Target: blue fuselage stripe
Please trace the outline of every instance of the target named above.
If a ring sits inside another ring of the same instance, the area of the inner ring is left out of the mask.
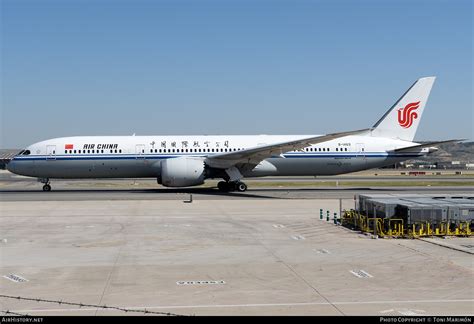
[[[203,157],[212,156],[214,155],[184,154],[145,154],[143,155],[123,155],[119,156],[113,155],[59,155],[47,156],[43,155],[33,156],[20,156],[14,157],[13,161],[19,161],[56,160],[68,160],[72,161],[83,160],[123,160],[146,159],[154,159],[158,160],[161,159],[174,158],[184,156]],[[391,154],[384,152],[372,152],[374,153],[356,154],[331,154],[295,153],[283,154],[284,158],[363,158],[361,157],[367,158],[382,157],[386,158],[391,157],[405,158],[422,156],[424,154]]]

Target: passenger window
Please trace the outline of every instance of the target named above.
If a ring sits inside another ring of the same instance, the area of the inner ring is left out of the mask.
[[[120,148],[119,153],[122,153],[122,150]]]
[[[104,150],[102,148],[101,153],[104,153]]]
[[[87,153],[90,153],[90,150],[88,150]]]
[[[115,150],[115,153],[117,153],[117,150]],[[143,149],[142,151],[144,151]]]

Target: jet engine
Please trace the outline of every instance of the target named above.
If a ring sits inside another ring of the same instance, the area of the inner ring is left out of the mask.
[[[205,166],[203,158],[193,157],[180,157],[176,158],[169,158],[161,162],[161,177],[157,179],[159,183],[167,187],[179,187],[199,185],[204,183],[205,175]]]

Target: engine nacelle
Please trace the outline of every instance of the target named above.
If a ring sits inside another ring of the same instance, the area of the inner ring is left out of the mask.
[[[169,158],[161,162],[161,176],[157,181],[164,186],[171,187],[179,187],[199,185],[204,183],[205,175],[205,166],[203,158],[193,157],[180,157],[176,158]]]

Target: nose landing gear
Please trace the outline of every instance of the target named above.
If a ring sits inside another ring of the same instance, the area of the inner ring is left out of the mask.
[[[42,189],[44,192],[48,192],[52,190],[51,189],[50,181],[47,177],[46,179],[38,179],[38,181],[44,184],[42,188]]]

